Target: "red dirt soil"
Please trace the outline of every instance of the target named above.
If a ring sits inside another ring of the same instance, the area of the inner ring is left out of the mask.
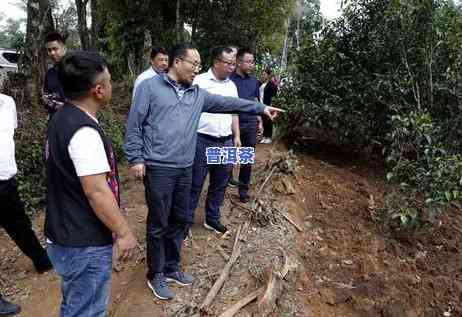
[[[297,233],[296,244],[300,263],[294,284],[286,283],[286,293],[297,305],[290,310],[282,306],[273,316],[381,316],[388,317],[409,316],[462,316],[462,213],[453,207],[442,216],[440,225],[429,230],[410,236],[397,238],[379,231],[377,225],[372,221],[369,209],[369,200],[372,195],[376,203],[380,204],[387,189],[381,169],[376,166],[359,165],[349,158],[337,153],[319,155],[299,154],[301,167],[293,183],[296,195],[275,194],[276,198],[288,208],[293,217],[305,231]],[[20,253],[5,233],[0,231],[0,291],[9,299],[21,305],[23,311],[20,316],[48,317],[58,315],[60,296],[59,281],[54,273],[36,275],[30,261]],[[118,317],[139,316],[167,316],[167,311],[176,305],[187,302],[190,289],[173,286],[178,298],[168,303],[155,300],[146,286],[145,276],[144,249],[140,249],[137,258],[124,265],[119,273],[114,272],[110,316]],[[144,245],[146,211],[143,184],[124,178],[123,186],[123,198],[127,205],[129,221],[142,245]],[[196,250],[185,247],[185,270],[192,266],[192,261],[201,261],[200,255],[188,254],[207,247],[212,234],[201,226],[204,212],[200,208],[193,232],[197,246]],[[258,162],[265,161],[276,146],[258,146]],[[231,217],[229,200],[234,199],[235,189],[228,189],[223,215]],[[33,221],[36,232],[42,233],[43,215],[39,215]],[[238,316],[248,316],[255,311],[255,304],[250,304]],[[209,269],[211,273],[220,271],[225,263],[222,261]],[[239,221],[233,218],[233,229]],[[240,294],[241,298],[248,293],[247,289]],[[279,151],[285,150],[282,146],[278,146]],[[229,308],[230,300],[225,306]]]

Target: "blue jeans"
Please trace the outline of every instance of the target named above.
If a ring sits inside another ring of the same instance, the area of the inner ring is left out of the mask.
[[[209,136],[198,134],[195,158],[194,160],[192,181],[190,205],[191,213],[194,218],[194,212],[197,207],[203,185],[208,173],[209,175],[209,183],[205,205],[206,217],[207,223],[212,224],[216,223],[220,221],[220,207],[223,202],[226,189],[229,179],[232,165],[212,164],[207,164],[206,149],[208,147],[233,147],[233,142],[232,137],[219,139]]]
[[[54,244],[48,244],[47,251],[49,257],[56,271],[61,278],[62,298],[60,313],[59,317],[102,317],[106,316],[106,311],[110,295],[111,288],[112,258],[112,245],[97,247],[65,247]]]
[[[146,200],[148,208],[147,225],[147,235],[146,239],[147,249],[147,260],[148,270],[147,277],[150,281],[157,273],[169,273],[178,271],[181,257],[181,249],[183,242],[192,223],[192,218],[189,207],[189,200],[191,187],[192,167],[181,168],[159,167],[147,167],[144,180]]]

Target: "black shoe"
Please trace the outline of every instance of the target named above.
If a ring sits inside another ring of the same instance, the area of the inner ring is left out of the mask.
[[[240,202],[244,203],[248,203],[250,201],[250,197],[246,192],[245,194],[243,193],[239,195],[239,198]]]
[[[20,306],[13,304],[7,301],[0,295],[0,316],[6,316],[15,315],[19,313],[20,311]]]
[[[34,263],[35,268],[37,273],[42,274],[53,269],[53,266],[48,257],[47,257],[39,263],[36,264]]]
[[[234,188],[239,186],[240,182],[239,184],[239,181],[233,178],[230,178],[229,182],[228,183],[229,186]]]
[[[210,230],[212,230],[216,232],[217,233],[225,234],[228,230],[227,228],[218,221],[219,222],[209,222],[208,224],[207,220],[205,223],[204,221],[204,227]]]

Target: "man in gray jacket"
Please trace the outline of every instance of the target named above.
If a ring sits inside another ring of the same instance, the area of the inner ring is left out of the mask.
[[[181,271],[179,266],[182,243],[193,220],[189,205],[192,177],[192,166],[194,161],[198,124],[202,112],[223,113],[238,113],[267,114],[272,120],[281,109],[269,107],[257,102],[211,94],[192,83],[195,77],[201,70],[201,61],[199,53],[196,48],[188,44],[181,44],[173,48],[169,61],[169,72],[143,81],[136,91],[129,115],[124,150],[132,173],[138,177],[144,177],[146,199],[148,207],[147,228],[147,241],[148,285],[156,297],[163,299],[172,299],[173,295],[166,282],[175,282],[181,285],[191,285],[194,278],[189,274]]]

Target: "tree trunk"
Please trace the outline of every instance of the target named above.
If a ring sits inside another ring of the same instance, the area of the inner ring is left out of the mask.
[[[49,0],[27,0],[27,17],[26,36],[24,52],[19,63],[19,70],[26,75],[27,83],[25,89],[27,95],[32,104],[37,105],[40,103],[40,99],[44,78],[47,68],[46,59],[47,61],[47,54],[44,42],[46,35],[50,32],[54,30],[54,25],[52,15],[52,9]]]
[[[289,35],[290,17],[289,17],[286,22],[286,26],[287,28],[284,40],[284,44],[283,49],[281,61],[281,74],[285,72],[287,68],[288,53]]]
[[[176,39],[177,43],[180,43],[182,39],[182,31],[183,27],[181,21],[180,12],[180,8],[181,2],[182,1],[178,0],[176,2]]]
[[[197,0],[194,2],[193,15],[192,29],[191,36],[191,43],[194,43],[196,39],[198,23],[199,23],[199,14],[200,2],[201,1]]]
[[[90,31],[91,35],[90,39],[91,39],[90,43],[92,50],[96,51],[100,51],[99,42],[99,37],[101,29],[100,20],[99,22],[98,13],[98,0],[90,0],[91,20],[91,27]]]
[[[81,48],[84,50],[89,50],[90,48],[90,44],[89,33],[87,25],[87,9],[86,11],[87,4],[89,0],[75,0],[76,7],[78,16],[78,27],[81,44]]]
[[[127,63],[129,75],[132,78],[139,74],[138,73],[136,69],[135,55],[133,52],[129,52],[128,56],[127,57]]]
[[[143,56],[143,57],[141,61],[141,65],[140,67],[141,71],[144,71],[145,67],[146,69],[148,65],[150,60],[150,55],[152,47],[152,39],[150,31],[147,28],[145,31],[144,41]]]

